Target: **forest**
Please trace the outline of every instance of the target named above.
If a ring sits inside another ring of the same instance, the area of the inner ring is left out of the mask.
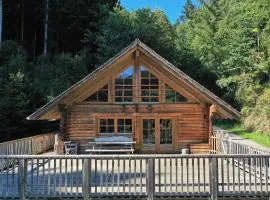
[[[190,76],[240,111],[243,116],[242,123],[248,129],[270,134],[270,4],[269,0],[199,0],[195,3],[191,0],[186,0],[185,6],[176,23],[172,24],[164,12],[159,9],[152,10],[148,8],[140,9],[130,12],[125,9],[118,0],[0,0],[1,45],[0,56],[0,141],[23,137],[55,129],[59,125],[51,122],[27,121],[26,117],[86,75],[138,38]]]

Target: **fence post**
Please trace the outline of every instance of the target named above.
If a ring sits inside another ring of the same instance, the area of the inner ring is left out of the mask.
[[[147,184],[146,182],[147,186],[147,200],[152,200],[154,199],[155,183],[155,173],[154,162],[154,158],[149,158],[147,161],[147,180],[146,178]]]
[[[210,188],[211,200],[217,200],[218,186],[218,171],[217,166],[218,168],[217,162],[217,158],[215,157],[211,157],[209,161],[209,165],[210,181]]]
[[[89,185],[91,184],[89,184],[91,180],[91,173],[90,160],[87,158],[86,157],[83,161],[83,183],[82,187],[83,193],[83,199],[85,200],[89,200],[90,198],[90,190]]]
[[[18,168],[18,188],[19,198],[20,200],[24,200],[26,199],[27,189],[27,159],[19,159]]]

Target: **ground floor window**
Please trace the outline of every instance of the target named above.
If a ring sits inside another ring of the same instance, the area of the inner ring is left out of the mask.
[[[99,119],[99,133],[132,133],[133,131],[132,124],[133,126],[132,119],[130,118],[101,118],[103,119]]]
[[[121,133],[132,133],[132,119],[117,119],[118,132]]]
[[[100,133],[114,133],[114,119],[100,119],[99,124],[100,125],[99,130]]]

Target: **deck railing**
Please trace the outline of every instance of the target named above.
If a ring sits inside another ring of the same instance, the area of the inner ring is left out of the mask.
[[[55,140],[55,133],[46,133],[48,134],[35,135],[37,136],[23,138],[21,139],[0,143],[0,155],[28,155],[39,154],[45,152],[49,149],[53,148]]]
[[[67,156],[2,156],[0,160],[10,164],[0,169],[0,197],[5,198],[14,198],[19,197],[20,199],[44,197],[61,198],[75,198],[82,197],[85,199],[89,199],[93,197],[141,197],[151,200],[155,197],[195,197],[217,199],[221,197],[268,197],[270,188],[270,170],[269,165],[270,155],[184,155],[162,154],[160,155],[89,155]]]
[[[225,135],[227,131],[223,130],[215,130],[213,135],[210,140],[211,140],[210,149],[210,153],[215,154],[270,154],[270,151],[263,150],[259,148],[244,144],[240,143],[237,138],[236,140],[233,139],[226,139]]]

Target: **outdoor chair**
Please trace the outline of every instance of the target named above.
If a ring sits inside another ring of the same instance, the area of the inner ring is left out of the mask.
[[[66,155],[75,154],[77,154],[78,148],[78,147],[77,143],[73,143],[70,141],[66,141],[65,143],[64,141],[65,153]]]

